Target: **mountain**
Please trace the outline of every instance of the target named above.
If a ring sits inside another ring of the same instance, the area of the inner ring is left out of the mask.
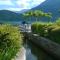
[[[0,21],[18,21],[22,20],[22,15],[11,11],[5,10],[0,10]]]
[[[41,4],[40,5],[36,7],[31,9],[32,10],[41,10],[45,12],[51,12],[52,14],[52,19],[50,20],[55,21],[59,16],[60,18],[60,0],[47,0]]]
[[[28,11],[30,9],[24,9],[20,11],[16,11],[16,13],[23,13]]]

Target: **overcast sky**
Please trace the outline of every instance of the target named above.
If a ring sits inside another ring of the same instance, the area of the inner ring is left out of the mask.
[[[19,11],[23,9],[30,9],[34,7],[39,5],[40,4],[46,0],[0,0],[0,10],[8,10],[15,11]]]

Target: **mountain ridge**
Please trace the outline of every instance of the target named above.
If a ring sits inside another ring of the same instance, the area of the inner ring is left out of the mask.
[[[60,18],[60,13],[59,12],[60,8],[59,4],[60,6],[60,0],[47,0],[41,4],[40,5],[36,7],[31,9],[32,10],[41,10],[45,12],[51,12],[52,14],[52,19],[51,20],[55,21],[59,16]]]
[[[22,15],[8,10],[0,10],[0,21],[18,21],[22,20]]]

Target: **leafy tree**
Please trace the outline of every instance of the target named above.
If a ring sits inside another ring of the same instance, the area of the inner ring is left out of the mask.
[[[51,13],[46,13],[42,11],[38,10],[35,10],[34,13],[36,15],[33,15],[37,18],[36,19],[37,22],[38,18],[44,17],[51,18],[51,16],[52,18]]]
[[[22,15],[26,18],[29,18],[29,20],[33,17],[37,18],[36,19],[37,22],[38,18],[45,17],[49,18],[49,20],[52,16],[52,14],[50,13],[46,13],[40,10],[36,10],[34,11],[30,11],[26,13],[25,13]]]

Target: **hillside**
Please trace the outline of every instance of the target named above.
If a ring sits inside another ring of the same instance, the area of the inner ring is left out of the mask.
[[[29,9],[24,9],[20,11],[16,11],[16,13],[22,14],[23,13],[29,11]]]
[[[60,11],[59,13],[60,9],[60,0],[47,0],[41,4],[40,5],[36,7],[31,9],[32,10],[38,10],[36,9],[41,10],[45,12],[51,12],[52,14],[52,19],[50,20],[54,20],[53,21],[57,19],[59,16],[60,18]]]
[[[0,10],[0,21],[17,21],[22,20],[22,15],[11,11],[5,10]]]

